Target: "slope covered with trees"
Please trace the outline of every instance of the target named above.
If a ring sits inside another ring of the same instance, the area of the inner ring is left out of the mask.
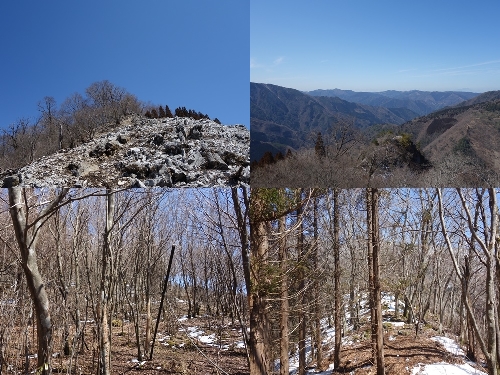
[[[73,373],[111,374],[136,371],[148,373],[195,374],[217,373],[248,374],[246,281],[245,238],[247,232],[246,191],[234,189],[165,190],[130,190],[124,191],[83,189],[37,190],[13,188],[0,191],[2,204],[0,239],[4,245],[0,253],[0,373]]]
[[[277,373],[288,374],[292,367],[296,374],[304,374],[309,370],[356,374],[402,374],[439,361],[457,365],[467,360],[479,370],[492,375],[498,374],[500,357],[499,342],[500,254],[498,250],[498,191],[494,189],[366,189],[350,190],[320,189],[253,189],[252,194],[252,216],[251,261],[253,274],[257,275],[250,296],[254,304],[250,312],[250,342],[256,340],[254,373],[265,374]],[[435,344],[451,342],[450,338],[460,344],[452,355],[448,352],[450,345]]]

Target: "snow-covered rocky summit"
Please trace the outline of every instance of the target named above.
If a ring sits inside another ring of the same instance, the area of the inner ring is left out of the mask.
[[[244,125],[221,125],[208,119],[194,120],[190,118],[172,118],[150,119],[137,115],[133,115],[124,120],[120,126],[97,135],[89,142],[70,149],[64,149],[55,154],[45,156],[15,171],[7,171],[0,176],[3,181],[3,188],[17,185],[39,187],[107,187],[111,188],[130,187],[184,187],[247,186],[250,181],[250,132]]]

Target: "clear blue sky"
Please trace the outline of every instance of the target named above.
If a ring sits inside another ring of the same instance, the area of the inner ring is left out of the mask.
[[[53,96],[59,106],[66,97],[76,92],[82,93],[91,83],[105,79],[137,96],[141,100],[163,105],[168,104],[172,111],[180,105],[220,119],[225,124],[241,123],[249,126],[249,0],[219,0],[215,1],[193,0],[151,0],[147,1],[117,0],[55,1],[16,0],[0,2],[0,129],[22,117],[36,118],[37,104],[44,96]]]
[[[498,18],[500,14],[500,0],[475,1],[449,0],[390,1],[356,0],[316,0],[312,1],[294,0],[280,1],[252,0],[250,6],[250,78],[252,82],[269,83],[301,90],[328,89],[338,88],[359,91],[408,90],[416,89],[433,91],[462,90],[481,92],[500,89],[500,28]]]

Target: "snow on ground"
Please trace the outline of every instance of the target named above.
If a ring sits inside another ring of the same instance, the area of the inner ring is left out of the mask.
[[[443,345],[446,350],[451,353],[457,356],[464,356],[465,354],[464,352],[457,343],[453,340],[449,338],[441,336],[436,336],[431,338],[431,340],[435,341]]]
[[[395,300],[394,295],[387,293],[382,292],[381,295],[381,302],[383,309],[384,310],[390,312],[395,312]]]
[[[429,364],[425,365],[419,365],[412,369],[412,375],[487,375],[486,373],[476,369],[467,363],[463,364],[451,364],[442,362],[442,363]],[[464,352],[454,340],[443,336],[435,336],[430,339],[441,344],[442,344],[447,351],[457,356],[464,356]]]
[[[486,373],[476,369],[467,363],[463,364],[451,364],[443,362],[431,364],[420,364],[411,370],[411,375],[487,375]],[[456,342],[449,338],[441,336],[435,336],[430,339],[443,345],[446,350],[456,356],[464,356],[464,352]],[[333,327],[329,327],[327,319],[322,319],[321,322],[323,339],[322,341],[323,345],[334,343],[335,335],[335,331]],[[395,303],[393,295],[382,293],[382,302],[384,311],[394,312]],[[298,371],[298,353],[289,358],[290,375],[295,375]],[[333,375],[333,362],[326,371],[320,372],[315,369],[306,370],[306,374],[311,375]],[[390,324],[394,327],[403,327],[406,323],[400,322],[384,321],[384,324]],[[344,345],[348,345],[353,344],[352,337],[346,335],[342,340]],[[308,339],[306,342],[306,358],[309,358],[311,350],[311,343]],[[279,371],[279,359],[275,361],[275,369]],[[395,341],[396,337],[390,336],[389,341]],[[327,356],[333,350],[333,344],[332,349],[323,355]],[[366,310],[366,314],[370,310]]]
[[[245,343],[242,341],[240,341],[235,344],[235,348],[240,349],[245,349]]]
[[[137,363],[139,367],[140,366],[142,366],[147,362],[145,361],[140,361],[136,358],[133,358],[133,359],[127,362],[128,363]]]
[[[335,338],[335,329],[328,326],[328,319],[322,319],[320,323],[322,327],[322,341],[323,345],[333,343]],[[293,375],[297,373],[299,363],[298,350],[297,353],[289,358],[289,363],[290,375]],[[310,370],[306,372],[306,374],[325,375],[331,375],[333,371],[333,363],[327,370],[323,372],[318,372],[315,370]],[[309,338],[306,342],[306,358],[310,358],[311,352],[311,342]],[[278,372],[279,369],[279,359],[275,361],[275,367]],[[324,354],[325,357],[333,350],[333,346],[332,349]]]
[[[418,365],[417,367],[413,368],[411,374],[414,375],[487,375],[486,373],[478,370],[474,368],[468,364],[449,364],[442,362],[444,363],[439,363],[423,365]]]
[[[210,344],[214,343],[216,339],[215,334],[210,334],[212,335],[202,335],[198,336],[198,340],[201,342],[205,344]]]
[[[215,333],[207,335],[206,336],[205,332],[196,326],[191,326],[187,327],[183,327],[179,328],[179,331],[185,332],[190,338],[195,339],[200,342],[208,346],[218,347],[221,350],[226,351],[230,349],[231,345],[234,345],[234,348],[245,348],[245,345],[243,341],[238,341],[230,345],[228,344],[221,344],[218,339]],[[183,343],[178,346],[184,345]],[[180,319],[177,320],[181,321]]]

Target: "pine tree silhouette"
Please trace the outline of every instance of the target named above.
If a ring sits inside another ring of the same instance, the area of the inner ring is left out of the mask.
[[[166,115],[165,111],[162,106],[159,106],[158,109],[159,117],[162,118],[166,117]]]

